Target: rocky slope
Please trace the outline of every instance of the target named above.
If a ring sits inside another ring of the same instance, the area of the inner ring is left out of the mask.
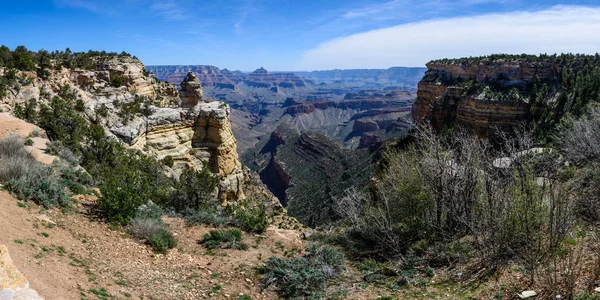
[[[302,133],[286,125],[281,125],[271,134],[269,139],[244,155],[244,162],[259,173],[262,181],[279,199],[284,206],[288,208],[288,213],[303,223],[312,226],[322,224],[336,217],[332,207],[333,200],[347,189],[354,186],[361,188],[366,185],[372,173],[372,166],[370,162],[370,156],[368,152],[345,149],[339,144],[320,134],[307,132]]]

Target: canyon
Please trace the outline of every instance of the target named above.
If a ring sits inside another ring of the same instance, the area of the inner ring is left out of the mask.
[[[300,72],[269,72],[263,68],[247,73],[208,66],[150,66],[146,68],[159,79],[168,81],[172,83],[181,82],[189,71],[194,73],[203,86],[205,98],[227,102],[231,107],[233,132],[238,142],[238,152],[242,154],[257,145],[261,139],[268,139],[269,135],[281,124],[286,124],[302,132],[312,131],[321,133],[351,149],[370,147],[386,138],[402,135],[411,123],[411,106],[416,98],[416,77],[421,77],[423,68],[394,68],[387,70],[361,70],[313,72],[320,83],[316,84],[314,80],[299,76]],[[373,76],[377,77],[377,84],[367,84],[372,80]]]

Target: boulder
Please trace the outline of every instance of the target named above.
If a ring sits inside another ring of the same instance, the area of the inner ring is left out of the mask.
[[[5,300],[16,300],[20,299],[25,300],[44,300],[35,290],[31,289],[27,280],[18,270],[13,264],[7,248],[5,245],[0,245],[0,299]]]

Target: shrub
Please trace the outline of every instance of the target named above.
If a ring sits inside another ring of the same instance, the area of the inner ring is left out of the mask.
[[[161,219],[157,218],[135,217],[128,226],[128,232],[136,238],[144,240],[149,240],[150,236],[157,235],[159,231],[163,229],[163,225]]]
[[[85,104],[83,100],[82,99],[78,99],[76,102],[75,107],[73,108],[79,112],[84,112],[85,110]]]
[[[166,253],[168,249],[174,248],[177,244],[176,240],[172,233],[168,231],[163,228],[161,228],[158,232],[152,235],[148,238],[148,242],[156,252],[162,253]]]
[[[377,201],[372,201],[365,195],[355,190],[348,190],[345,196],[337,200],[336,211],[352,223],[349,237],[361,254],[373,255],[390,258],[399,255],[415,242],[428,236],[432,231],[431,215],[433,206],[431,197],[423,178],[418,169],[407,167],[417,165],[419,158],[416,150],[412,149],[402,153],[391,152],[385,155],[384,159],[387,163],[387,167],[377,184]]]
[[[35,142],[31,139],[29,138],[24,141],[24,145],[28,146],[32,146],[34,143]]]
[[[32,98],[31,97],[22,107],[20,103],[15,103],[14,114],[17,118],[25,120],[31,123],[36,122],[37,120],[38,114],[37,107],[38,105],[36,99]]]
[[[343,254],[336,249],[330,246],[322,246],[310,245],[307,250],[308,254],[303,257],[282,258],[276,257],[269,258],[259,270],[264,276],[264,285],[267,287],[275,284],[279,296],[284,298],[317,297],[321,297],[325,294],[326,288],[326,281],[339,275],[345,266]]]
[[[0,140],[0,181],[6,182],[10,180],[19,178],[29,173],[33,169],[39,165],[39,164],[24,147],[24,143],[22,139],[14,134]]]
[[[4,139],[0,140],[0,181],[6,182],[6,188],[15,194],[21,200],[31,200],[46,207],[50,207],[58,205],[63,206],[69,206],[68,198],[65,193],[65,185],[51,167],[47,167],[36,161],[26,149],[23,140],[16,136],[12,135]]]
[[[10,180],[6,185],[7,189],[16,194],[19,199],[24,200],[30,199],[37,203],[47,208],[55,206],[69,206],[69,200],[65,193],[65,186],[59,179],[54,172],[52,168],[39,166],[31,169],[27,174],[15,179]]]
[[[436,246],[429,258],[434,265],[452,264],[464,256],[463,252],[474,252],[483,264],[493,267],[509,258],[521,259],[529,273],[530,281],[534,282],[534,270],[537,263],[555,250],[573,225],[572,204],[561,184],[558,172],[563,163],[553,151],[527,151],[534,147],[533,136],[527,132],[517,132],[511,137],[501,137],[496,147],[459,129],[447,137],[437,135],[425,126],[416,133],[417,143],[406,151],[385,153],[382,165],[372,198],[365,195],[348,195],[338,201],[338,209],[351,225],[348,235],[353,249],[364,255],[392,258],[401,256],[417,241]],[[507,165],[494,165],[498,157],[509,157],[511,162]],[[469,244],[453,243],[467,236],[471,237]]]
[[[233,215],[235,219],[237,225],[243,230],[247,232],[254,233],[263,233],[269,227],[269,222],[267,212],[267,206],[264,200],[246,199],[241,205],[234,209]]]
[[[110,82],[111,86],[116,87],[120,87],[123,85],[124,81],[123,77],[119,75],[114,75],[110,76]]]
[[[588,162],[598,163],[600,159],[600,135],[597,134],[600,132],[600,106],[595,105],[590,108],[589,114],[583,116],[578,120],[566,118],[563,122],[562,127],[558,130],[557,141],[563,151],[567,157],[575,162],[580,164]]]
[[[166,253],[168,249],[172,249],[177,245],[177,241],[173,235],[162,221],[160,217],[161,212],[160,208],[153,206],[149,206],[144,209],[140,209],[137,215],[128,226],[128,232],[135,237],[139,239],[144,240],[152,247],[154,251],[161,253]]]
[[[150,181],[139,170],[123,167],[115,170],[115,172],[107,176],[100,185],[101,196],[98,202],[100,208],[104,213],[109,221],[113,222],[118,222],[124,225],[129,223],[130,219],[134,217],[138,208],[149,200],[147,197],[151,186]]]
[[[182,212],[193,210],[210,210],[218,206],[217,199],[214,194],[217,182],[217,180],[213,174],[205,166],[201,171],[197,171],[190,167],[186,166],[181,175],[178,182],[175,186],[173,194],[169,199],[165,199],[164,206],[172,208],[177,211]]]
[[[342,252],[340,252],[337,248],[327,245],[322,245],[312,244],[305,250],[308,252],[305,257],[310,260],[311,264],[317,267],[320,267],[323,273],[327,279],[334,278],[338,276],[342,272],[345,267],[345,258]]]
[[[118,222],[125,225],[134,217],[137,211],[138,207],[150,201],[154,203],[164,203],[164,199],[167,198],[172,191],[172,181],[164,173],[161,164],[156,160],[137,151],[131,150],[123,150],[119,147],[116,151],[116,155],[106,158],[110,161],[100,161],[101,167],[94,172],[100,175],[103,180],[99,186],[102,195],[98,202],[100,208],[111,222]]]
[[[75,110],[72,102],[57,96],[51,99],[49,106],[43,105],[40,106],[39,121],[39,126],[45,130],[50,140],[55,141],[60,141],[63,145],[76,152],[80,152],[89,133],[90,128],[87,120],[85,119]]]
[[[98,108],[97,107],[96,112],[98,116],[105,117],[105,119],[108,115],[108,107],[104,104],[103,104]]]
[[[234,219],[230,217],[216,211],[202,210],[195,211],[193,210],[185,214],[185,219],[187,223],[191,225],[198,224],[202,224],[211,225],[217,227],[224,227],[234,223]]]
[[[163,162],[166,166],[171,167],[175,166],[174,165],[174,161],[172,157],[173,156],[168,155],[167,156],[163,158]]]
[[[266,264],[259,269],[264,275],[265,286],[276,285],[276,290],[279,296],[287,299],[299,297],[316,296],[324,294],[326,287],[326,280],[325,276],[320,269],[312,266],[306,258],[300,257],[287,258],[271,257],[264,263]]]
[[[56,141],[50,141],[47,145],[47,150],[49,153],[57,156],[69,163],[73,165],[75,165],[79,164],[79,162],[80,158],[74,154],[71,150],[66,147],[59,141],[55,140]]]
[[[248,246],[242,242],[242,232],[238,229],[228,229],[226,230],[211,230],[209,234],[205,234],[203,239],[201,242],[206,248],[210,250],[219,248],[226,249],[247,250]]]

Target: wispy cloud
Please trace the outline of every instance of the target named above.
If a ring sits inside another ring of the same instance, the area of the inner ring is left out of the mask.
[[[55,0],[54,3],[58,6],[62,6],[85,9],[94,12],[100,12],[101,10],[99,5],[99,2],[91,0]]]
[[[105,14],[112,15],[133,13],[134,12],[139,13],[141,12],[160,17],[165,20],[172,21],[177,21],[186,19],[189,17],[184,8],[186,5],[186,1],[174,0],[165,1],[155,0],[106,0],[102,1],[88,0],[54,0],[54,3],[59,7],[69,7],[83,9],[99,14]]]
[[[254,0],[243,0],[244,4],[240,6],[239,11],[239,16],[237,20],[234,25],[234,29],[236,33],[236,34],[240,34],[242,31],[242,27],[249,15],[255,12],[257,9],[256,1]]]
[[[177,21],[187,19],[188,17],[182,8],[181,5],[172,1],[159,1],[154,3],[150,6],[150,10],[155,14],[158,15],[167,20]]]
[[[305,52],[297,69],[356,68],[402,66],[421,66],[431,59],[447,57],[457,57],[498,53],[546,53],[565,52],[594,53],[600,50],[600,7],[568,6],[557,6],[546,10],[531,12],[518,12],[438,19],[411,23],[356,34],[328,41],[309,51]]]
[[[492,4],[490,3],[504,4],[519,1],[517,0],[432,0],[428,1],[418,0],[390,0],[384,3],[372,4],[358,8],[352,9],[343,13],[341,19],[347,20],[368,19],[372,21],[379,21],[405,18],[419,16],[422,18],[429,15],[434,15],[458,8],[460,9],[483,4]]]
[[[382,18],[393,18],[396,11],[402,7],[410,7],[409,4],[414,1],[408,0],[393,0],[380,4],[374,4],[355,9],[350,10],[344,13],[342,16],[343,19],[353,19],[371,17]]]

